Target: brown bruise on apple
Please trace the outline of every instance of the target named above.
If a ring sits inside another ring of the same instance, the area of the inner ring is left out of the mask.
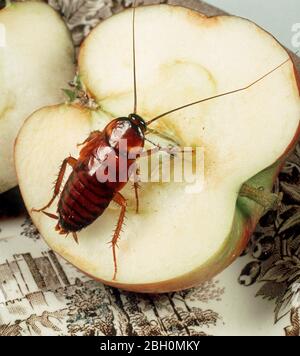
[[[299,134],[297,130],[300,115],[299,96],[292,63],[287,65],[270,78],[248,92],[180,112],[165,118],[155,126],[184,144],[203,146],[206,152],[206,189],[198,196],[184,195],[185,184],[144,184],[141,194],[141,214],[135,215],[133,193],[129,184],[123,193],[129,201],[128,223],[122,236],[118,253],[120,272],[116,282],[111,281],[113,268],[111,254],[107,245],[116,222],[119,209],[112,205],[96,223],[78,235],[81,245],[77,246],[70,240],[65,240],[54,232],[54,222],[40,215],[32,214],[33,220],[51,247],[69,261],[89,275],[108,284],[128,290],[142,292],[163,292],[188,288],[215,275],[223,269],[237,257],[245,246],[263,211],[262,207],[249,199],[239,197],[239,189],[246,180],[253,187],[264,187],[266,191],[271,191],[278,170]],[[156,67],[148,69],[146,61],[142,66],[150,75],[139,68],[140,88],[140,110],[147,119],[169,109],[197,98],[237,88],[250,83],[287,58],[287,53],[267,34],[248,21],[229,17],[219,17],[217,21],[193,14],[199,21],[196,26],[203,26],[205,33],[216,29],[223,34],[235,30],[246,31],[246,39],[259,48],[267,62],[255,57],[247,61],[247,52],[238,64],[228,60],[229,55],[236,59],[240,51],[232,52],[233,42],[228,53],[222,53],[224,70],[210,66],[212,60],[208,48],[202,49],[210,58],[198,61],[193,52],[188,54],[189,60],[183,60],[176,52],[169,58],[156,56]],[[104,125],[110,118],[102,113],[90,112],[68,106],[62,106],[57,108],[48,108],[33,115],[22,128],[16,147],[16,164],[22,193],[28,208],[42,206],[50,197],[51,192],[48,188],[62,159],[70,153],[77,157],[76,144],[82,140],[83,133]],[[128,114],[132,105],[132,81],[130,75],[130,45],[125,52],[122,66],[102,50],[109,35],[119,36],[128,32],[128,40],[122,42],[130,43],[130,11],[105,22],[93,31],[81,49],[79,67],[82,81],[87,88],[98,100],[104,110],[114,116],[122,116]],[[176,7],[154,6],[138,10],[139,26],[147,24],[147,15],[155,16],[158,29],[161,22],[165,24],[171,12],[174,21],[184,27],[191,11]],[[193,26],[188,37],[191,41],[201,35]],[[40,175],[26,173],[44,167],[40,184]],[[49,155],[52,159],[46,168],[43,162],[44,157]],[[147,54],[147,48],[142,48],[138,54],[138,60],[142,62],[141,52]],[[142,28],[139,36],[148,38],[146,28]],[[102,57],[92,55],[95,44]],[[52,151],[51,143],[54,139],[58,148]],[[233,67],[237,75],[229,78],[227,73],[234,73]],[[187,81],[187,74],[196,79]],[[33,130],[37,133],[33,139],[30,134]],[[114,75],[121,79],[120,87]],[[30,151],[29,143],[35,148]],[[109,41],[115,43],[110,36]]]

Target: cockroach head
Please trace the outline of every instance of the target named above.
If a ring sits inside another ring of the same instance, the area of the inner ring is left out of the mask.
[[[129,117],[128,117],[131,122],[138,127],[144,133],[146,132],[147,128],[147,126],[145,120],[143,118],[136,114],[130,114]]]
[[[139,153],[144,146],[146,126],[145,122],[142,118],[137,115],[131,115],[128,117],[121,117],[112,121],[108,124],[104,130],[108,144],[112,147],[119,152],[125,149],[123,146],[124,141],[126,141],[126,150],[129,153]]]

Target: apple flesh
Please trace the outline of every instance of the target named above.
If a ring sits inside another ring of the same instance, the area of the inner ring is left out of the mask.
[[[293,64],[291,61],[247,91],[221,98],[177,112],[158,121],[153,128],[174,138],[184,146],[203,147],[205,152],[205,187],[199,194],[186,194],[187,183],[144,183],[140,192],[141,210],[139,214],[135,214],[135,198],[129,183],[122,193],[128,201],[127,221],[119,243],[117,280],[113,282],[113,266],[112,255],[108,245],[119,214],[119,208],[112,203],[104,214],[91,226],[79,233],[79,245],[57,234],[54,229],[56,222],[41,214],[31,213],[32,219],[49,245],[57,252],[87,274],[110,285],[137,292],[167,292],[191,287],[217,274],[235,259],[241,253],[267,204],[274,180],[287,154],[298,136],[300,109],[299,93]],[[163,112],[190,102],[248,85],[287,59],[288,54],[273,37],[249,21],[229,16],[208,18],[196,12],[180,7],[158,5],[138,8],[137,13],[137,70],[139,101],[138,113],[146,119],[150,119]],[[87,38],[80,51],[79,72],[84,85],[100,106],[102,111],[94,111],[76,106],[66,105],[47,107],[35,113],[27,120],[18,137],[15,150],[16,167],[21,190],[28,210],[44,206],[51,198],[52,184],[62,160],[70,154],[77,158],[79,153],[76,144],[83,141],[93,129],[102,129],[113,117],[126,116],[131,112],[133,104],[131,11],[125,11],[102,23]],[[56,213],[57,201],[49,211]]]
[[[0,47],[0,179],[0,194],[18,185],[13,160],[13,145],[19,129],[26,118],[34,111],[46,105],[50,105],[61,102],[63,98],[62,88],[67,87],[68,82],[74,77],[75,70],[74,65],[74,50],[69,32],[59,15],[49,6],[43,3],[31,1],[23,3],[12,3],[0,11],[0,19],[1,29],[5,29],[5,46]]]

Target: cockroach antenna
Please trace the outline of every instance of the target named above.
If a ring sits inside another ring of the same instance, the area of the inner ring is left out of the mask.
[[[287,59],[276,67],[255,81],[248,85],[244,87],[234,90],[222,93],[208,98],[202,99],[198,101],[187,104],[164,113],[154,118],[147,122],[146,123],[147,127],[153,123],[161,118],[173,113],[184,109],[192,106],[212,100],[229,95],[244,91],[252,87],[273,73],[292,59],[289,57],[288,59]],[[294,54],[296,54],[300,51],[298,51]]]
[[[133,69],[134,89],[134,109],[133,111],[135,115],[137,112],[137,104],[138,100],[137,93],[137,84],[136,65],[136,33],[135,29],[136,21],[136,16],[137,0],[134,0],[133,3],[133,9],[132,28],[132,35],[133,55]]]
[[[151,140],[145,137],[145,140],[149,142],[151,144],[157,148],[159,148],[159,149],[162,147]]]

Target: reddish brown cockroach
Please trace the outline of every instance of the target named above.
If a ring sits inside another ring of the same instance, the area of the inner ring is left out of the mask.
[[[98,131],[92,132],[84,143],[78,159],[71,157],[65,159],[61,167],[55,187],[53,196],[49,203],[41,209],[32,209],[36,212],[42,212],[49,217],[58,220],[56,230],[61,234],[72,234],[74,239],[78,243],[77,233],[91,224],[100,217],[112,201],[116,202],[121,208],[119,219],[111,242],[113,254],[114,272],[113,280],[117,274],[117,265],[116,248],[126,213],[126,201],[120,192],[127,183],[130,177],[130,168],[141,155],[150,155],[160,150],[159,145],[154,149],[143,152],[148,126],[159,119],[182,109],[211,100],[246,90],[262,80],[289,61],[288,59],[266,74],[247,86],[242,88],[199,100],[171,110],[156,117],[147,122],[137,114],[137,88],[135,42],[135,28],[136,0],[133,5],[133,59],[134,97],[134,113],[126,117],[118,118],[112,121],[105,127],[103,132]],[[67,165],[72,167],[72,171],[62,191],[58,204],[57,215],[46,212],[59,194]],[[112,166],[116,167],[114,179],[110,179],[108,174],[106,181],[99,180],[99,169],[103,168],[103,176],[107,171],[107,167]],[[126,172],[121,172],[119,162],[121,158],[126,159]],[[134,185],[138,212],[139,201],[138,196],[138,183],[135,181]],[[127,143],[127,148],[123,149],[120,144],[124,139]],[[125,178],[121,181],[120,176],[125,174]]]

